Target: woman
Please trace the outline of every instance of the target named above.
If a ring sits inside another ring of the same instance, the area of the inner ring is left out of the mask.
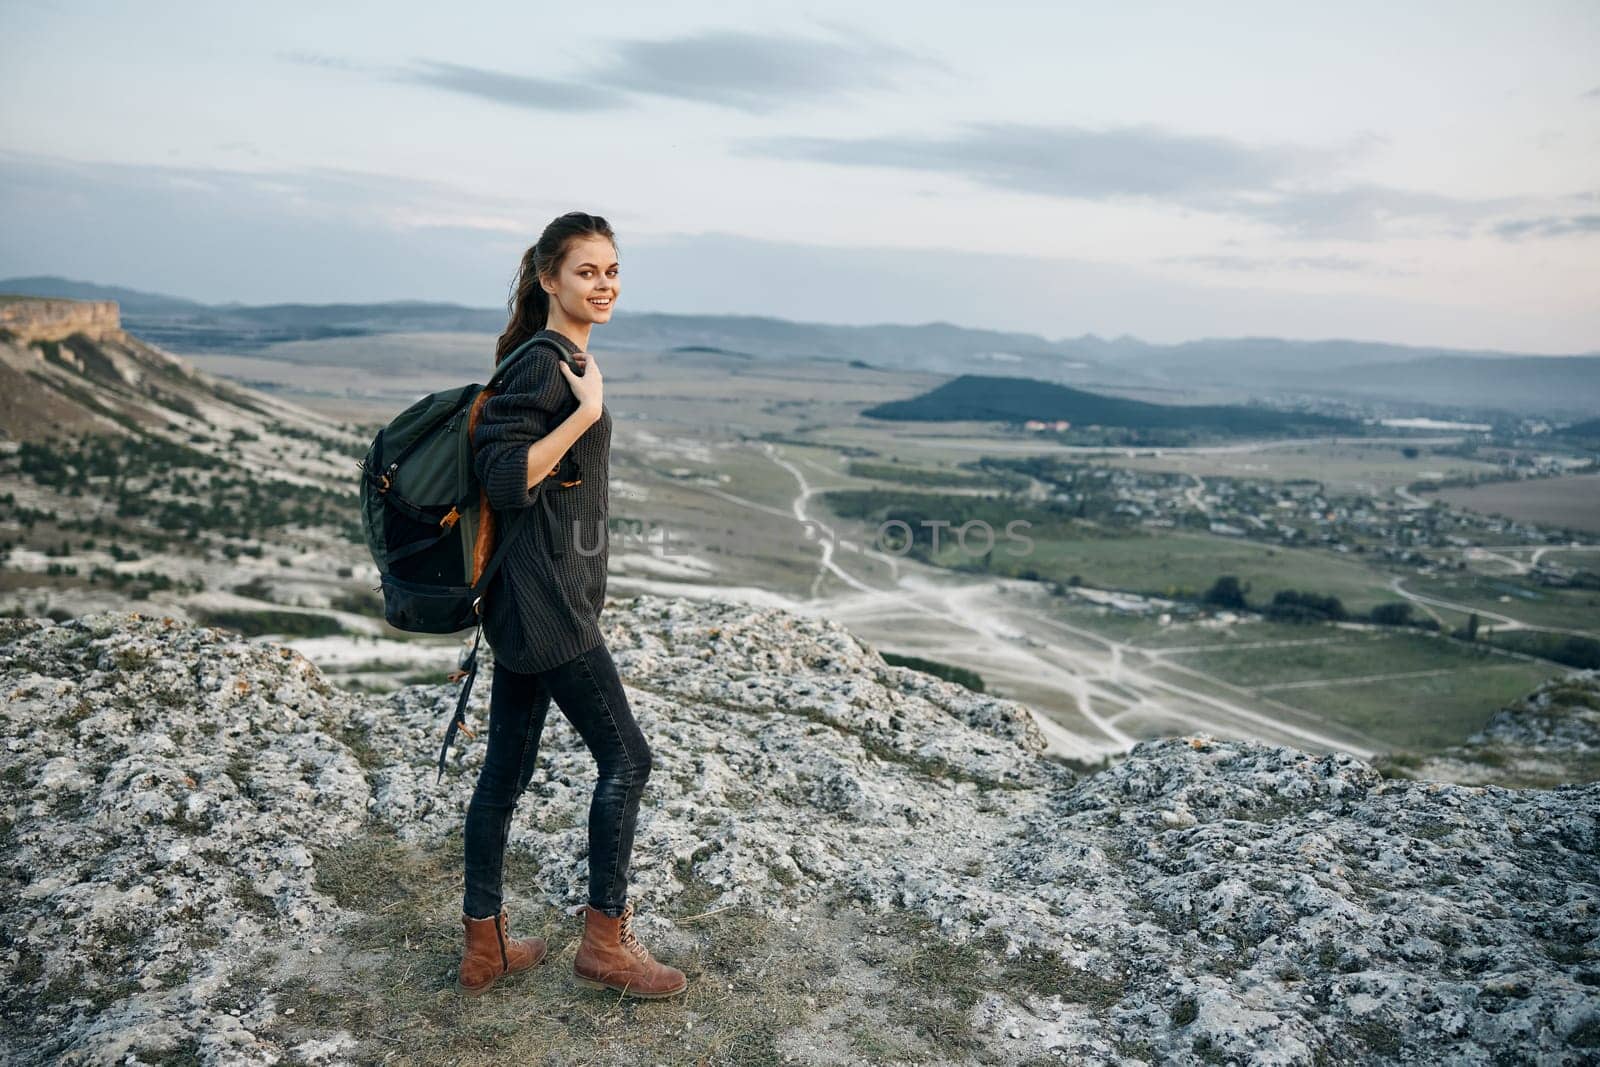
[[[554,219],[524,256],[510,303],[510,321],[497,346],[496,363],[536,335],[556,343],[566,358],[539,344],[524,354],[469,421],[476,470],[489,505],[484,527],[506,529],[520,509],[534,508],[483,596],[483,624],[494,658],[486,757],[465,817],[463,918],[466,944],[457,979],[462,992],[479,995],[501,977],[539,964],[549,948],[544,938],[511,938],[501,892],[503,857],[512,814],[531,777],[551,698],[577,729],[598,763],[598,778],[588,814],[589,866],[584,936],[573,963],[578,983],[646,997],[671,996],[687,987],[684,972],[656,961],[633,934],[627,879],[638,805],[652,765],[652,753],[633,716],[598,623],[606,589],[608,465],[611,419],[603,403],[601,369],[586,350],[594,324],[608,322],[619,290],[614,234],[603,218],[575,212]]]

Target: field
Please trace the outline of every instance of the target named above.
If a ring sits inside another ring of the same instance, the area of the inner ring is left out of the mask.
[[[1471,487],[1448,488],[1433,494],[1452,505],[1490,514],[1498,514],[1521,521],[1568,527],[1591,533],[1600,533],[1600,475],[1583,475],[1569,477],[1495,483]]]
[[[1424,751],[1456,743],[1481,726],[1496,708],[1519,697],[1556,672],[1544,664],[1436,635],[1350,631],[1306,637],[1299,627],[1268,627],[1269,632],[1238,647],[1237,640],[1163,651],[1160,658],[1228,680],[1257,697],[1281,701],[1395,749]]]

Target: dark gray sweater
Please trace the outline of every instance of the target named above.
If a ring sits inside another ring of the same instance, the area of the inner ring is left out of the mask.
[[[561,462],[560,470],[528,487],[527,457],[531,444],[549,433],[580,405],[559,369],[556,354],[539,344],[524,354],[483,404],[472,437],[475,468],[495,515],[497,540],[511,535],[512,523],[524,513],[523,527],[485,590],[482,606],[484,632],[497,663],[528,674],[561,664],[603,642],[598,623],[605,597],[608,559],[608,493],[611,417],[608,410],[578,438]],[[571,354],[580,348],[564,335],[548,327],[533,336],[550,338]],[[581,484],[563,488],[559,483],[581,477]]]

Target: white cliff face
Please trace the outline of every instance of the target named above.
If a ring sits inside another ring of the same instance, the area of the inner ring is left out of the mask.
[[[642,933],[663,958],[706,948],[691,1002],[630,1020],[673,1018],[682,1046],[727,1021],[714,998],[744,997],[757,976],[754,948],[706,947],[707,913],[758,915],[768,944],[829,959],[794,988],[795,1013],[761,1031],[782,1062],[875,1062],[875,1047],[921,1062],[1316,1064],[1377,1061],[1582,1063],[1600,1048],[1600,784],[1535,791],[1386,779],[1355,758],[1197,736],[1143,742],[1119,765],[1082,779],[1051,759],[1026,708],[890,665],[835,624],[775,611],[643,596],[616,601],[602,621],[656,764],[640,813],[631,879]],[[425,850],[456,840],[483,752],[489,671],[473,689],[471,724],[441,785],[433,781],[441,730],[454,704],[455,686],[412,686],[386,698],[334,690],[299,653],[160,618],[110,612],[65,621],[0,619],[0,782],[5,790],[4,1023],[16,1062],[156,1062],[181,1052],[199,1063],[372,1062],[423,1036],[364,1033],[343,1002],[393,993],[370,975],[316,1012],[288,1015],[302,974],[419,888],[411,881],[383,909],[336,868],[355,841],[392,840]],[[552,707],[536,774],[513,819],[505,889],[515,917],[583,903],[592,763],[576,734]],[[421,926],[370,959],[410,955],[402,979],[430,1004],[447,995],[459,922],[460,870],[444,865],[417,912]],[[644,1062],[614,1040],[548,1062]],[[285,963],[264,978],[263,948]]]

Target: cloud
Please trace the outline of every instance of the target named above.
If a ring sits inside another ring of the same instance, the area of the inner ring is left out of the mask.
[[[535,76],[426,58],[413,59],[409,66],[379,68],[316,52],[287,51],[277,54],[286,62],[366,75],[466,95],[524,109],[577,113],[620,109],[636,105],[641,98],[655,97],[710,104],[759,115],[796,105],[844,97],[856,92],[893,88],[896,73],[918,67],[949,73],[949,65],[840,26],[826,25],[840,40],[716,30],[670,38],[621,41],[611,46],[611,53],[596,69],[574,77]]]
[[[393,79],[474,96],[511,106],[540,110],[570,112],[586,112],[618,109],[627,105],[628,100],[625,94],[590,84],[532,77],[443,62],[419,60],[411,70],[397,72]]]
[[[1572,216],[1549,216],[1538,218],[1506,221],[1498,224],[1493,228],[1494,235],[1510,240],[1517,240],[1526,237],[1559,237],[1575,234],[1584,235],[1600,233],[1600,214],[1585,214]]]
[[[1242,273],[1275,273],[1287,271],[1314,271],[1358,274],[1370,276],[1414,276],[1418,272],[1396,268],[1372,260],[1336,255],[1300,256],[1252,256],[1232,254],[1206,254],[1162,257],[1164,262],[1196,265],[1214,269]]]
[[[945,138],[889,137],[854,140],[819,137],[745,138],[734,146],[743,154],[957,174],[980,184],[1016,191],[1091,200],[1133,196],[1178,200],[1247,188],[1262,188],[1295,172],[1301,162],[1294,151],[1253,148],[1223,138],[1173,134],[1148,126],[1103,130],[1064,126],[1049,127],[1009,122],[967,122],[960,133]]]
[[[1260,195],[1237,194],[1193,202],[1190,206],[1245,217],[1283,231],[1288,236],[1309,239],[1377,240],[1388,237],[1442,234],[1459,238],[1471,237],[1475,224],[1493,213],[1501,213],[1516,202],[1508,199],[1470,201],[1431,193],[1363,183],[1328,189],[1281,188],[1261,191]]]
[[[525,200],[483,193],[432,180],[323,167],[276,171],[75,161],[0,151],[0,190],[18,199],[26,194],[48,189],[59,199],[132,204],[145,199],[178,202],[195,212],[224,211],[232,216],[320,224],[335,222],[402,233],[417,228],[443,227],[498,236],[531,236],[532,221],[523,219],[529,206]]]
[[[471,66],[424,59],[413,60],[409,67],[363,64],[338,56],[302,50],[290,50],[277,53],[282,61],[329,71],[357,74],[379,80],[420,85],[429,88],[468,95],[502,104],[528,109],[569,112],[588,112],[621,108],[630,103],[626,94],[569,81],[534,77]]]
[[[857,91],[892,88],[894,71],[926,61],[898,47],[853,34],[847,43],[736,31],[711,31],[665,40],[636,40],[620,44],[614,62],[596,74],[598,82],[619,84],[638,93],[714,104],[759,115],[794,104],[824,100]]]
[[[0,275],[50,273],[73,277],[125,279],[136,288],[192,294],[203,301],[388,299],[446,292],[502,293],[524,249],[545,222],[567,206],[494,196],[437,182],[327,168],[275,172],[71,161],[0,150],[0,227],[8,236],[0,252]]]
[[[315,51],[294,49],[295,50],[280,50],[276,56],[282,61],[300,65],[351,72],[359,72],[368,69],[363,66],[345,58]]]
[[[980,186],[1060,198],[1104,202],[1129,200],[1155,202],[1255,221],[1297,237],[1371,240],[1409,226],[1468,235],[1473,224],[1516,203],[1510,200],[1472,201],[1369,184],[1326,187],[1327,178],[1343,161],[1383,143],[1381,138],[1365,137],[1340,150],[1316,150],[1296,146],[1252,145],[1221,137],[1174,133],[1149,125],[1105,129],[998,122],[966,122],[955,134],[943,137],[883,137],[853,140],[821,137],[765,137],[741,139],[732,146],[739,154],[857,166],[873,166],[956,175]]]

